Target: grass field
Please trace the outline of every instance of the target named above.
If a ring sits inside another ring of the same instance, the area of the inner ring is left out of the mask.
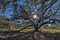
[[[15,26],[15,23],[14,26],[11,22],[11,24],[9,23],[8,22],[6,26],[5,24],[7,23],[2,22],[2,24],[0,23],[1,24],[0,31],[0,38],[3,38],[1,39],[0,40],[4,39],[5,40],[6,37],[7,39],[7,40],[11,39],[12,40],[16,40],[21,39],[19,40],[23,40],[23,37],[24,37],[24,40],[28,40],[31,35],[31,39],[29,40],[33,40],[32,38],[33,34],[30,33],[34,31],[34,27],[32,26],[27,27],[26,29],[22,30],[21,29],[25,28],[20,26]],[[34,40],[36,38],[39,38],[41,40],[60,40],[60,28],[54,25],[50,27],[46,26],[45,27],[43,26],[39,29],[42,34],[37,33],[35,31],[34,36],[35,34],[34,38],[35,36]],[[28,34],[27,35],[23,36],[24,34]],[[22,39],[19,38],[21,38],[22,36]],[[3,27],[2,25],[3,23]],[[37,36],[35,35],[37,34]],[[8,24],[9,24],[9,25],[8,26]],[[5,25],[5,26],[4,27],[4,25]],[[20,32],[20,30],[21,30],[21,31]],[[28,35],[29,35],[29,36],[28,37]],[[25,38],[25,36],[26,36],[26,37]],[[17,39],[17,38],[18,38],[18,39]]]
[[[12,31],[17,30],[22,30],[19,32],[29,32],[34,30],[34,27],[32,26],[30,26],[23,30],[20,29],[24,28],[19,25],[14,24],[8,21],[7,22],[3,21],[0,21],[0,31],[7,31],[14,30]],[[57,33],[59,33],[60,31],[60,24],[58,25],[52,24],[52,26],[51,27],[45,26],[42,27],[38,30],[42,30],[40,31],[48,33],[54,33],[52,34]],[[58,26],[59,26],[59,27],[58,28]]]
[[[50,33],[55,34],[56,33],[60,33],[60,29],[54,29],[41,27],[39,30],[46,33]],[[18,31],[23,28],[18,27],[16,28],[17,27],[13,28],[15,27],[9,29],[8,27],[8,29],[6,28],[0,28],[0,31],[11,31],[11,30],[15,31],[16,30]],[[20,31],[21,32],[30,32],[34,30],[34,28],[33,27],[29,27],[25,29]]]

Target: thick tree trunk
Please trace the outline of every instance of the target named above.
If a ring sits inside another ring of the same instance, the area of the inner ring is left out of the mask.
[[[33,31],[38,32],[39,32],[37,25],[34,25],[35,30]]]

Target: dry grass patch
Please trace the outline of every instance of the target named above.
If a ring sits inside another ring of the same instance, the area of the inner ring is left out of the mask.
[[[40,29],[42,32],[49,33],[55,34],[56,33],[60,33],[60,29],[56,29],[46,28],[41,27]]]

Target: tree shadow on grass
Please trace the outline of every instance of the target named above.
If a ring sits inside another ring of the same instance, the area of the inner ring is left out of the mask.
[[[60,33],[53,34],[45,33],[40,32],[42,33],[36,32],[26,32],[28,33],[23,32],[19,32],[16,34],[20,34],[13,37],[1,38],[0,39],[1,40],[60,40]],[[12,33],[12,32],[11,31],[11,33]]]

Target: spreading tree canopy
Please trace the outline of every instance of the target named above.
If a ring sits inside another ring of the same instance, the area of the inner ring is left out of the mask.
[[[34,32],[35,31],[39,32],[39,30],[38,30],[42,25],[52,23],[56,23],[54,22],[59,21],[60,22],[57,18],[56,15],[56,14],[60,12],[57,12],[60,10],[60,6],[59,2],[60,0],[22,0],[24,1],[20,0],[22,1],[20,5],[20,1],[18,4],[18,0],[9,0],[3,1],[1,0],[0,3],[2,5],[0,9],[2,9],[2,10],[4,13],[7,7],[11,7],[13,12],[14,13],[10,15],[10,20],[16,22],[14,21],[20,20],[17,22],[21,21],[19,22],[22,23],[23,25],[23,23],[27,24],[29,23],[35,28]],[[11,6],[7,6],[10,4],[11,2]],[[57,4],[57,6],[54,5]],[[26,26],[28,27],[30,25]],[[23,28],[24,29],[27,27]],[[51,21],[52,21],[52,22],[51,23]]]

